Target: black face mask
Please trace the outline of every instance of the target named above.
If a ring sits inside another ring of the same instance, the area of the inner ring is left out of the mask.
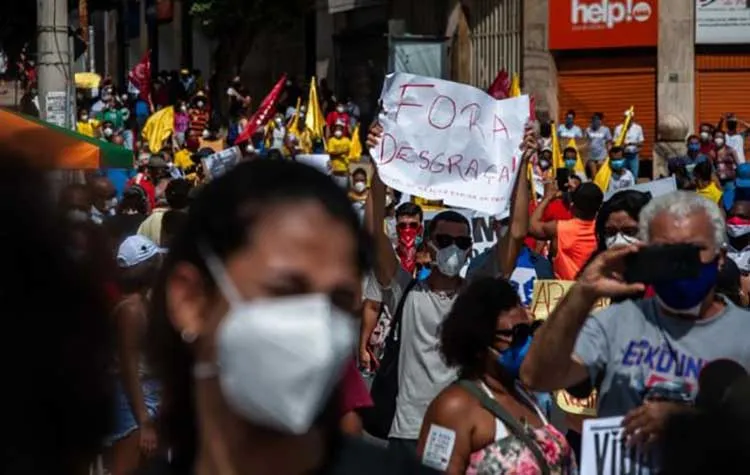
[[[735,121],[729,121],[728,120],[727,125],[728,130],[733,131],[735,131],[737,128],[737,122]]]

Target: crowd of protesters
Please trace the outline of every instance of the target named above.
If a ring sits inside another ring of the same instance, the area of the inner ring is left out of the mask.
[[[0,238],[10,253],[4,286],[12,334],[23,339],[21,359],[12,344],[4,346],[14,390],[5,392],[10,413],[3,473],[85,473],[99,459],[111,474],[419,474],[577,474],[581,453],[581,421],[561,420],[553,397],[562,390],[579,399],[597,397],[597,417],[622,416],[627,442],[646,451],[643,473],[704,473],[706,458],[717,473],[741,473],[747,462],[746,413],[739,402],[748,394],[750,361],[745,340],[750,331],[750,164],[743,163],[747,125],[732,115],[688,138],[686,155],[668,161],[679,190],[657,196],[636,189],[646,137],[631,113],[611,133],[601,113],[583,130],[570,110],[561,124],[531,124],[519,146],[520,170],[512,190],[509,213],[488,218],[496,239],[490,249],[471,260],[474,233],[463,210],[442,206],[428,217],[418,198],[409,199],[382,183],[376,167],[353,167],[360,115],[352,101],[339,101],[320,83],[321,103],[311,105],[299,83],[288,82],[269,119],[247,142],[238,143],[256,104],[237,77],[222,96],[204,82],[199,70],[157,74],[149,101],[104,81],[96,98],[79,97],[77,132],[134,150],[134,168],[118,174],[108,170],[87,174],[85,183],[68,185],[58,197],[46,197],[42,177],[14,157],[0,159],[0,205],[14,224]],[[682,244],[694,251],[697,274],[642,282],[625,279],[630,264],[642,251]],[[569,292],[545,320],[535,319],[527,291],[529,281],[572,281]],[[219,177],[205,174],[201,159],[232,146],[240,148],[240,163]],[[148,120],[169,107],[173,113],[166,138],[156,145],[147,139]],[[298,154],[327,153],[331,159],[328,175],[293,160]],[[303,119],[313,108],[323,111],[325,129],[317,135]],[[710,378],[716,361],[732,361],[732,374]],[[378,145],[383,130],[376,122],[367,133],[366,147]],[[222,118],[216,102],[226,100],[229,114]],[[681,437],[690,442],[690,453],[678,450]],[[372,436],[387,441],[387,447],[367,442]],[[610,306],[591,312],[603,298]]]

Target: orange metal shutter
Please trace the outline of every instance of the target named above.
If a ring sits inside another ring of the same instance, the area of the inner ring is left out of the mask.
[[[656,138],[657,115],[656,110],[656,58],[654,55],[623,57],[558,58],[558,85],[559,117],[562,118],[567,110],[575,110],[577,124],[584,129],[589,126],[591,117],[596,112],[604,113],[604,123],[614,132],[614,128],[624,120],[624,112],[632,105],[635,109],[635,120],[643,128],[645,142],[641,155],[642,159],[652,159],[653,144]]]
[[[705,122],[716,125],[721,116],[731,112],[736,113],[739,119],[750,122],[750,55],[696,55],[696,125]]]

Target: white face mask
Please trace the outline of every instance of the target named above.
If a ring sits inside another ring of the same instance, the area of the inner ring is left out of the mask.
[[[623,234],[624,233],[618,233],[614,236],[607,237],[605,242],[608,250],[614,247],[623,246],[634,244],[640,242],[637,238]]]
[[[184,105],[183,105],[180,107],[180,111],[184,113],[185,112],[187,112],[187,107]]]
[[[341,138],[343,136],[343,132],[341,130],[337,130],[334,132],[334,136],[337,138]]]
[[[105,206],[105,210],[109,212],[113,212],[116,207],[118,203],[117,197],[113,197],[112,199],[106,200],[104,206]]]
[[[87,115],[82,115],[81,118],[81,122],[88,122],[89,120],[89,116]]]
[[[333,391],[343,368],[352,355],[357,334],[355,320],[333,305],[329,297],[321,294],[313,294],[244,302],[217,257],[208,257],[207,263],[211,273],[231,307],[217,330],[217,360],[215,365],[198,363],[194,369],[195,377],[199,379],[218,376],[223,396],[232,410],[249,421],[281,432],[299,435],[308,432]]]
[[[113,135],[113,129],[111,128],[106,128],[102,130],[105,137],[109,137]]]
[[[337,112],[339,113],[343,113],[345,112],[345,108],[343,106],[339,106],[338,108],[337,106]]]
[[[723,146],[725,142],[724,138],[718,137],[714,139],[714,141],[717,147],[721,147]]]
[[[280,118],[277,118],[276,117],[275,122],[278,126],[281,126],[283,122],[284,121]]]
[[[210,132],[208,130],[204,130],[202,134],[202,136],[205,140],[206,139],[210,137]]]
[[[710,134],[707,132],[701,132],[700,134],[700,138],[705,141],[706,141],[710,138]]]
[[[366,183],[362,182],[356,182],[353,184],[353,188],[355,192],[360,193],[364,192],[367,188]]]
[[[197,105],[198,108],[203,108],[204,104],[202,101],[197,101],[196,105]]]
[[[442,249],[438,249],[432,242],[430,245],[436,252],[436,261],[437,269],[443,274],[449,277],[453,277],[457,276],[467,260],[467,252],[462,250],[454,244],[451,245]]]

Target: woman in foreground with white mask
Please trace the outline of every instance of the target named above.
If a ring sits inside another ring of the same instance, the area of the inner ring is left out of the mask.
[[[151,330],[154,363],[164,388],[164,431],[173,452],[172,473],[280,475],[367,473],[421,473],[416,461],[392,458],[385,450],[343,437],[339,431],[337,384],[348,361],[353,357],[357,323],[351,313],[359,304],[362,274],[368,269],[367,239],[344,192],[324,175],[304,165],[286,161],[256,161],[242,163],[222,177],[209,183],[197,196],[181,234],[173,242],[154,296],[154,317]]]

